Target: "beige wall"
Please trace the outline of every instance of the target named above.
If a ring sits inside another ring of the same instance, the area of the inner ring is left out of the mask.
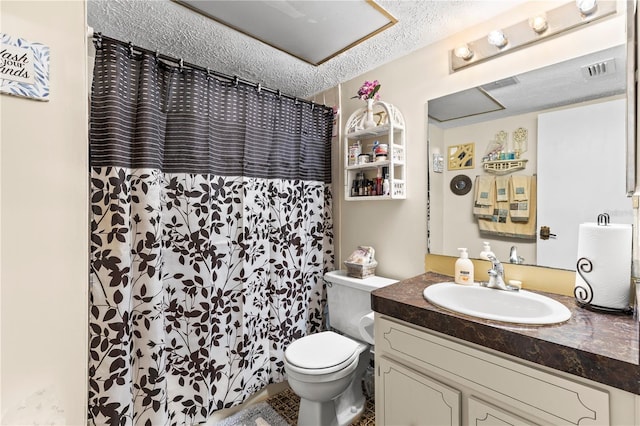
[[[510,25],[525,19],[537,12],[557,7],[558,2],[529,2],[492,20],[394,61],[342,84],[342,116],[347,117],[363,105],[362,101],[352,98],[364,80],[378,79],[381,83],[380,95],[382,99],[396,105],[404,113],[407,129],[408,175],[408,195],[406,200],[390,201],[344,201],[343,180],[336,184],[336,204],[340,212],[340,233],[337,237],[339,252],[338,262],[342,262],[357,245],[366,244],[375,247],[378,264],[377,274],[397,278],[407,278],[423,272],[426,249],[427,160],[426,103],[429,99],[497,80],[567,59],[608,48],[625,42],[624,2],[618,2],[618,15],[577,30],[473,66],[453,74],[449,73],[448,51],[458,45],[484,36],[493,29]],[[444,183],[442,176],[436,176],[433,181],[431,203],[436,221],[442,221],[443,214],[449,216],[459,214],[454,210],[441,212]],[[432,243],[442,247],[442,232],[435,222],[431,229]],[[333,153],[342,159],[343,140]]]
[[[0,338],[1,352],[0,383],[1,425],[45,424],[70,425],[86,424],[87,339],[88,199],[86,43],[86,14],[84,1],[1,1],[1,32],[50,46],[50,102],[42,102],[0,94],[1,121],[0,234],[1,247],[0,262]]]

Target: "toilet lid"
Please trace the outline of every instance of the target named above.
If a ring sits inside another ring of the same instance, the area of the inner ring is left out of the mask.
[[[289,363],[298,367],[306,369],[324,369],[346,363],[351,361],[356,350],[359,346],[358,342],[331,331],[326,331],[320,333],[309,335],[297,340],[290,344],[285,353],[285,357]]]

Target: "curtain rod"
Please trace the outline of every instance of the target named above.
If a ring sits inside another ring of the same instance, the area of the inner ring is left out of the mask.
[[[237,76],[231,76],[220,72],[214,71],[208,68],[185,62],[180,57],[180,59],[161,54],[156,50],[155,52],[132,44],[132,42],[124,42],[114,38],[102,35],[102,32],[93,32],[93,28],[89,27],[91,31],[87,34],[93,38],[94,45],[97,49],[101,48],[101,44],[104,39],[128,47],[133,54],[134,50],[154,55],[156,59],[160,59],[174,63],[178,65],[180,69],[187,67],[193,69],[205,72],[210,75],[227,80],[235,85],[240,84],[256,88],[258,92],[264,90],[282,97],[286,97],[295,101],[310,104],[312,108],[319,106],[333,113],[333,108],[320,104],[283,93],[279,90],[263,87],[261,84],[242,79]]]

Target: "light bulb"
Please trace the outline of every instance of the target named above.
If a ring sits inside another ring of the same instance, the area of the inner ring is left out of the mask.
[[[454,50],[454,55],[459,58],[464,60],[468,60],[472,58],[473,56],[473,52],[469,47],[467,44],[465,44],[458,47]]]
[[[593,13],[597,8],[597,0],[576,0],[576,5],[580,11],[583,15],[587,16]]]
[[[508,42],[507,38],[501,30],[494,30],[488,34],[488,38],[487,39],[490,44],[500,48],[504,47]]]
[[[545,16],[543,15],[539,15],[529,19],[529,25],[537,34],[541,34],[542,33],[548,29],[548,24]]]

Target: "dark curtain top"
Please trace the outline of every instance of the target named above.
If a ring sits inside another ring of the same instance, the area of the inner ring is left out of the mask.
[[[333,112],[328,107],[302,102],[251,86],[218,79],[205,71],[168,65],[147,52],[131,54],[128,45],[105,39],[96,51],[90,118],[90,160],[92,166],[117,166],[131,168],[153,168],[169,173],[188,173],[322,181],[331,183],[331,139]]]

